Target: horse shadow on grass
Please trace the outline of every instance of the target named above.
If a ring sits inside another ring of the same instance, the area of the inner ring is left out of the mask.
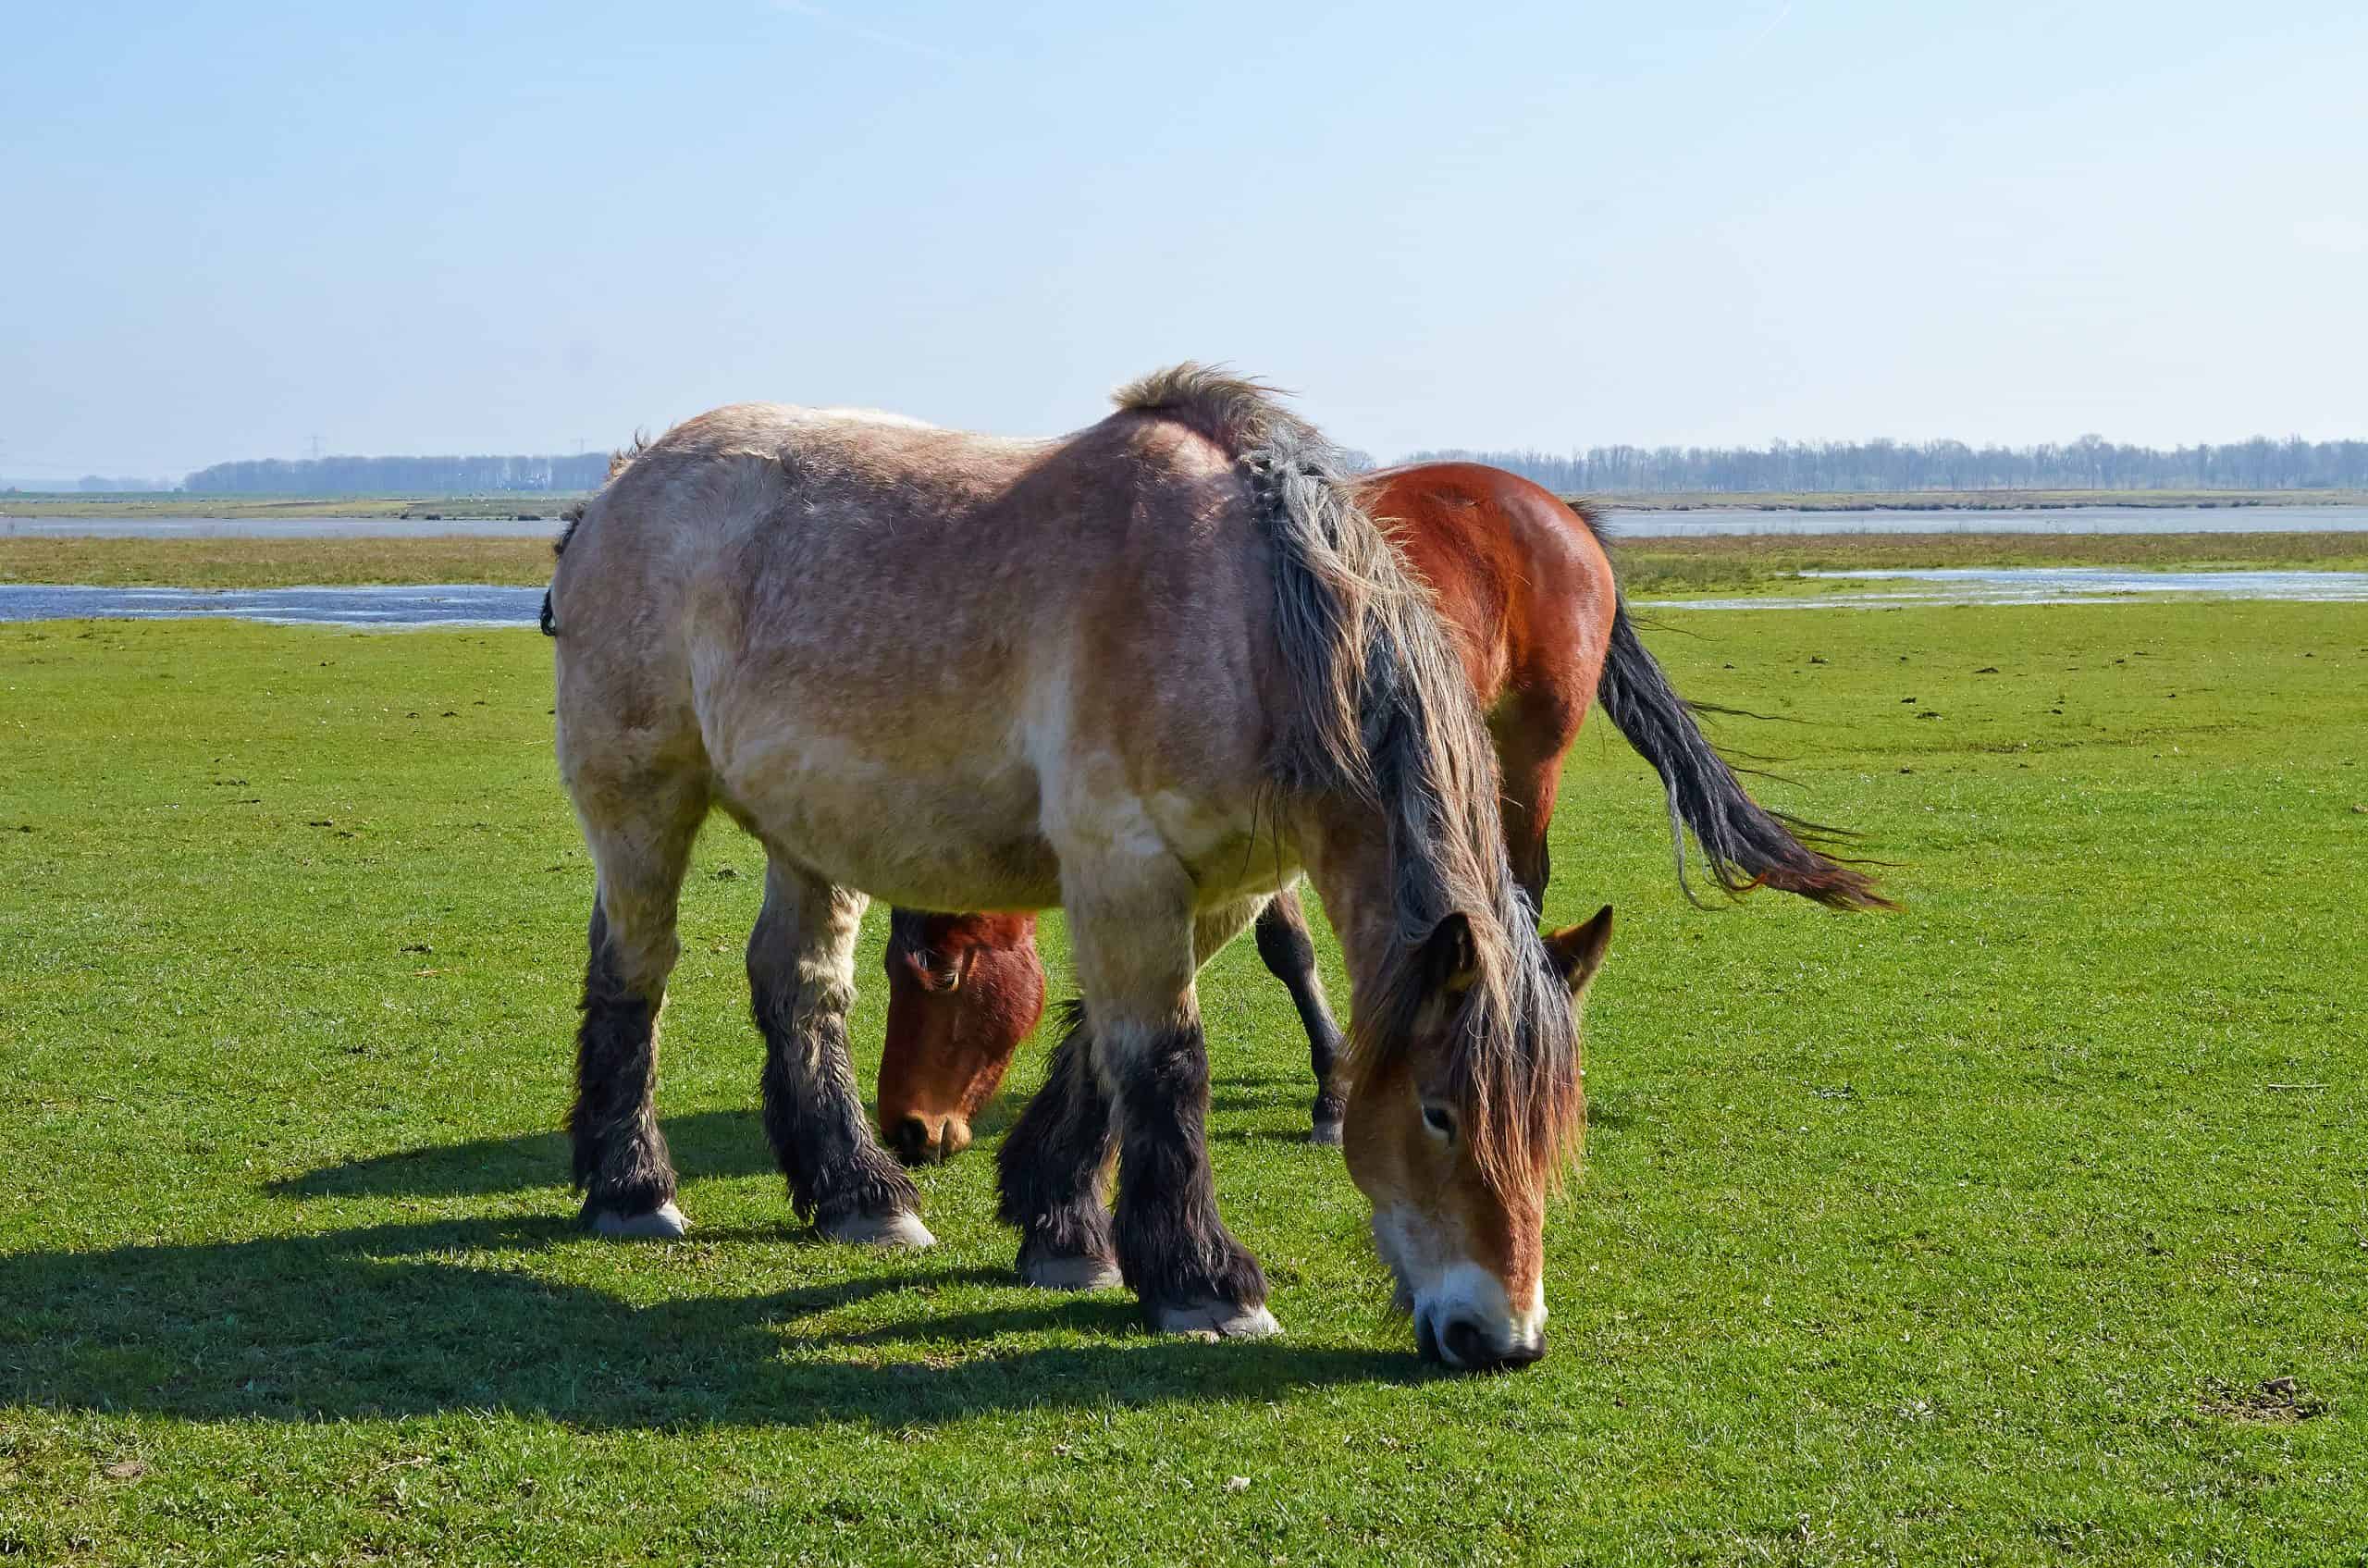
[[[0,1254],[0,1404],[295,1422],[504,1409],[598,1429],[859,1422],[888,1429],[948,1423],[988,1412],[1270,1399],[1281,1389],[1427,1380],[1413,1356],[1274,1341],[1206,1345],[1147,1335],[1131,1301],[1115,1294],[1051,1297],[1025,1290],[1001,1271],[894,1269],[851,1255],[851,1278],[756,1295],[707,1293],[639,1302],[524,1266],[537,1254],[584,1244],[561,1219],[480,1218],[374,1226],[320,1235],[222,1242]],[[1009,1285],[1009,1303],[949,1315],[934,1300],[941,1288]],[[1071,1342],[995,1350],[995,1340],[1050,1332]]]
[[[541,1189],[565,1179],[572,1160],[565,1135],[555,1131],[476,1140],[374,1155],[324,1167],[273,1181],[265,1189],[277,1197],[303,1199],[481,1196]],[[757,1113],[752,1109],[708,1111],[664,1118],[661,1123],[676,1168],[687,1178],[770,1176],[777,1169]],[[1312,1088],[1300,1079],[1266,1078],[1242,1080],[1229,1091],[1212,1095],[1211,1109],[1219,1113],[1264,1112],[1303,1118]],[[1018,1120],[1026,1100],[1004,1095],[971,1118],[974,1134],[983,1142],[1000,1135]],[[1211,1142],[1306,1142],[1304,1126],[1286,1126],[1281,1130],[1218,1127],[1209,1132]]]
[[[565,1179],[573,1160],[565,1135],[553,1130],[401,1151],[327,1166],[267,1184],[274,1196],[295,1198],[483,1196],[545,1187]],[[771,1174],[777,1169],[756,1112],[718,1110],[664,1118],[660,1123],[677,1168],[687,1177],[740,1177]]]

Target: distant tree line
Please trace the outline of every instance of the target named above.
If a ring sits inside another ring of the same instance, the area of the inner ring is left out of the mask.
[[[51,494],[61,493],[121,493],[170,491],[179,487],[170,479],[87,475],[74,480],[0,478],[0,491]]]
[[[2075,490],[2368,488],[2368,440],[2307,442],[2296,438],[2164,450],[2109,442],[2093,434],[2066,444],[1973,448],[1957,441],[1776,442],[1767,449],[1608,446],[1559,455],[1537,451],[1435,451],[1413,453],[1407,461],[1459,459],[1503,466],[1561,493],[1895,491],[2004,489]]]
[[[2296,438],[2160,449],[2116,443],[2088,434],[2070,443],[1976,448],[1955,441],[1776,442],[1765,449],[1608,445],[1560,455],[1535,450],[1417,451],[1403,461],[1467,460],[1505,467],[1563,493],[1919,491],[1923,490],[2368,489],[2368,440],[2307,442]],[[326,495],[585,491],[598,488],[607,475],[608,455],[594,452],[569,456],[326,457],[313,460],[260,460],[218,463],[189,475],[181,488],[190,492]],[[133,488],[137,482],[92,479],[82,486]],[[1355,451],[1347,466],[1370,467],[1372,459]]]
[[[566,456],[457,456],[385,457],[332,456],[308,460],[266,459],[218,463],[188,475],[181,488],[190,492],[326,495],[356,494],[460,494],[499,492],[584,491],[598,488],[606,477],[609,459],[605,451]]]

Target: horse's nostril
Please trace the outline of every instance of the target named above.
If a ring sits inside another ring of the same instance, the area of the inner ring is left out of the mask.
[[[1441,1337],[1448,1358],[1459,1366],[1473,1367],[1485,1364],[1493,1360],[1486,1331],[1471,1318],[1459,1316],[1449,1319]]]
[[[918,1166],[932,1162],[937,1156],[937,1142],[926,1123],[919,1116],[907,1116],[897,1124],[892,1140],[894,1150],[900,1161],[906,1166]]]

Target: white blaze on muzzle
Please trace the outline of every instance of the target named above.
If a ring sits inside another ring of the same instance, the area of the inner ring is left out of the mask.
[[[1532,1287],[1530,1302],[1517,1308],[1496,1274],[1463,1257],[1443,1257],[1424,1216],[1401,1207],[1375,1211],[1374,1228],[1377,1249],[1399,1280],[1400,1304],[1409,1304],[1423,1353],[1457,1368],[1528,1363],[1543,1355],[1546,1315],[1541,1281]]]

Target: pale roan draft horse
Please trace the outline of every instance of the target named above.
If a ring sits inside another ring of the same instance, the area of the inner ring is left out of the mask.
[[[1666,789],[1682,885],[1689,829],[1715,882],[1729,894],[1766,885],[1843,909],[1890,907],[1863,873],[1811,849],[1789,821],[1754,802],[1635,634],[1594,517],[1523,477],[1486,465],[1454,462],[1408,465],[1358,476],[1354,493],[1436,600],[1484,714],[1499,759],[1509,855],[1516,879],[1539,908],[1551,870],[1548,841],[1564,760],[1594,701],[1660,775]],[[897,910],[884,959],[891,1003],[876,1105],[882,1136],[908,1165],[949,1159],[971,1142],[970,1119],[994,1092],[1017,1049],[1040,1020],[1046,984],[1028,914],[956,915]],[[1311,1141],[1338,1144],[1345,1105],[1334,1068],[1340,1040],[1316,970],[1314,949],[1295,891],[1283,890],[1256,921],[1257,951],[1289,992],[1308,1036],[1314,1080]]]
[[[926,1244],[912,1183],[868,1130],[846,1054],[854,943],[868,894],[922,910],[1067,908],[1084,1001],[1002,1164],[1002,1217],[1019,1229],[1022,1278],[1051,1288],[1127,1283],[1158,1329],[1247,1337],[1275,1332],[1262,1269],[1220,1220],[1203,1136],[1209,1072],[1193,982],[1198,969],[1303,869],[1331,911],[1351,979],[1348,1162],[1424,1351],[1462,1366],[1521,1364],[1543,1352],[1542,1227],[1546,1197],[1585,1124],[1575,996],[1600,954],[1542,939],[1508,861],[1490,738],[1448,633],[1314,431],[1256,385],[1187,364],[1129,385],[1103,422],[1054,441],[999,440],[872,414],[743,404],[691,419],[631,458],[575,521],[551,584],[559,764],[598,870],[571,1126],[586,1223],[607,1235],[679,1235],[674,1177],[654,1112],[655,1026],[674,957],[676,901],[695,834],[719,805],[766,846],[766,898],[747,949],[767,1130],[796,1209],[832,1239]]]

